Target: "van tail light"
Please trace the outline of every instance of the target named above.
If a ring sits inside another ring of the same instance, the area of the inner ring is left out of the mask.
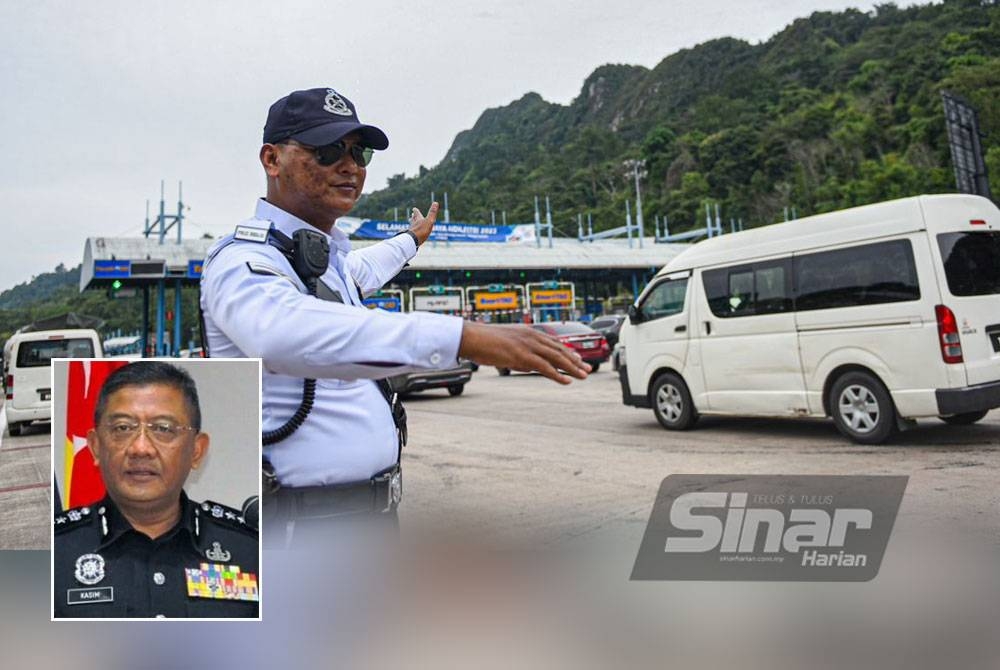
[[[937,305],[935,309],[942,357],[944,362],[948,364],[964,363],[962,348],[956,318],[951,309],[943,305]]]
[[[12,374],[8,374],[6,378],[6,384],[5,382],[6,390],[6,400],[13,400],[13,392],[14,378]]]

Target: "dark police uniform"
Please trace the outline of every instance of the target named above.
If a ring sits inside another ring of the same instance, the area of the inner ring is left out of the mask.
[[[94,505],[72,509],[57,515],[54,520],[54,617],[59,618],[140,618],[163,617],[194,618],[257,618],[259,611],[258,567],[259,547],[257,531],[247,526],[239,511],[213,502],[195,503],[181,492],[181,519],[173,528],[155,540],[133,529],[109,497]]]

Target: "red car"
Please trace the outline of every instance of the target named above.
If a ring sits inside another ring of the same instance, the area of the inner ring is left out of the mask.
[[[585,324],[577,322],[545,322],[531,325],[531,327],[554,337],[568,347],[580,354],[584,361],[591,365],[592,372],[596,372],[602,363],[608,360],[610,355],[610,348],[605,337]],[[498,368],[499,375],[509,375],[511,370],[507,368]]]

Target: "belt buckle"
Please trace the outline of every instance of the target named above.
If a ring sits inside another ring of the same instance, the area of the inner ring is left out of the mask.
[[[398,507],[401,500],[402,492],[401,469],[396,468],[391,471],[378,476],[371,481],[375,484],[387,483],[386,500],[384,508],[379,511],[382,513],[387,513]]]

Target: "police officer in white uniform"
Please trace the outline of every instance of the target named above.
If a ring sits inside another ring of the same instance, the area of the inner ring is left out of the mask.
[[[379,128],[361,123],[352,102],[330,87],[293,92],[270,106],[259,156],[267,177],[267,196],[257,202],[255,214],[211,247],[203,268],[201,303],[209,355],[216,357],[259,357],[263,359],[263,421],[265,433],[265,494],[261,522],[266,546],[293,543],[296,529],[354,512],[394,512],[402,491],[398,465],[401,445],[399,413],[395,416],[384,384],[375,380],[418,369],[452,367],[459,355],[485,364],[525,371],[537,371],[560,383],[586,377],[590,367],[568,348],[529,327],[479,324],[432,313],[397,314],[364,308],[361,300],[391,280],[415,254],[432,230],[439,206],[433,202],[425,218],[415,207],[408,232],[354,252],[345,234],[333,224],[350,211],[361,194],[372,152],[388,148],[388,138]],[[311,395],[308,390],[309,380],[316,380]]]

